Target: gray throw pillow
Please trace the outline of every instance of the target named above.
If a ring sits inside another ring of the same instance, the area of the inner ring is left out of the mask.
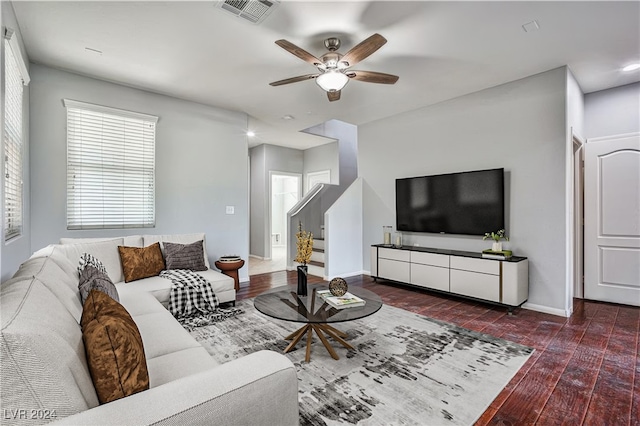
[[[119,296],[116,288],[107,274],[107,273],[93,266],[86,265],[80,274],[80,278],[78,287],[83,306],[90,292],[94,289],[103,292],[119,303]]]
[[[194,271],[205,271],[208,269],[205,264],[204,260],[203,239],[190,244],[183,244],[164,242],[165,259],[166,269],[188,269]]]

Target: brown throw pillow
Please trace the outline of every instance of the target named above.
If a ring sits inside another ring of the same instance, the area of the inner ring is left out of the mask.
[[[165,252],[166,269],[188,269],[194,271],[205,271],[208,269],[205,264],[204,260],[203,239],[190,244],[182,244],[166,242],[163,243]]]
[[[83,337],[88,364],[94,386],[101,404],[109,402],[145,390],[149,388],[149,378],[143,344],[139,331],[134,321],[124,307],[106,294],[97,290],[92,290],[89,294],[83,308],[81,323]]]
[[[157,276],[161,271],[165,269],[165,265],[159,242],[143,248],[119,246],[118,247],[124,274],[125,282],[129,282],[153,276]]]

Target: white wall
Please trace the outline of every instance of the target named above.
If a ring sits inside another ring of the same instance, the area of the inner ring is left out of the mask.
[[[62,71],[39,65],[31,65],[31,176],[32,226],[31,245],[34,250],[51,243],[56,243],[62,236],[73,237],[106,236],[147,233],[167,234],[195,232],[206,232],[207,248],[211,263],[225,254],[237,254],[246,259],[248,255],[248,199],[247,142],[246,138],[247,114],[229,111],[139,90]],[[66,195],[66,111],[62,103],[64,98],[93,103],[159,116],[156,140],[156,227],[152,229],[138,229],[91,231],[67,231],[66,226],[65,205]],[[248,267],[240,269],[240,279],[248,280]],[[225,213],[225,206],[235,206],[235,215]]]
[[[362,267],[363,248],[361,243],[363,235],[362,225],[363,205],[363,181],[359,177],[325,213],[326,236],[325,246],[328,256],[325,269],[328,280],[338,276],[344,277],[362,274]]]
[[[29,142],[30,138],[29,131],[30,114],[29,110],[30,86],[25,86],[23,94],[24,103],[23,116],[24,135],[23,168],[23,228],[22,235],[12,239],[9,243],[4,243],[4,215],[0,213],[0,230],[0,277],[2,281],[11,277],[20,265],[31,253],[30,237],[31,233],[30,220],[30,186],[29,167],[30,149]],[[0,71],[0,100],[1,104],[0,111],[4,111],[5,106],[4,79],[4,35],[6,26],[12,29],[21,49],[23,58],[28,63],[24,64],[29,68],[28,57],[24,48],[19,28],[11,2],[1,1],[0,6],[0,11],[2,26],[0,33]],[[4,153],[4,114],[0,114],[0,152]],[[0,173],[0,200],[1,212],[4,212],[4,173]]]
[[[307,149],[303,151],[303,193],[308,192],[307,177],[308,173],[330,170],[330,183],[338,186],[340,182],[339,169],[339,163],[338,142],[330,143]]]
[[[606,90],[590,93],[585,95],[585,138],[594,138],[629,133],[640,132],[640,82]]]
[[[363,238],[364,248],[363,269],[370,270],[369,245],[382,243],[382,225],[395,225],[395,178],[505,167],[506,229],[511,241],[504,246],[529,259],[529,303],[563,313],[566,305],[566,217],[565,194],[566,119],[565,115],[566,71],[563,67],[438,104],[359,126],[358,161],[360,176],[364,179]],[[476,251],[487,248],[489,243],[478,237],[404,233],[403,244]]]

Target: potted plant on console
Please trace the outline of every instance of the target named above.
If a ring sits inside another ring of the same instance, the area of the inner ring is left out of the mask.
[[[512,252],[508,250],[503,250],[502,245],[501,239],[504,239],[505,241],[509,241],[509,238],[507,237],[504,228],[494,232],[485,233],[483,240],[490,238],[493,240],[492,249],[483,250],[483,257],[491,258],[495,258],[506,259],[511,257]]]
[[[307,264],[310,260],[312,254],[313,242],[313,233],[304,231],[302,226],[302,222],[299,222],[298,229],[296,236],[297,255],[294,261],[300,263],[297,267],[298,284],[297,293],[300,296],[307,296],[307,281],[308,269]]]

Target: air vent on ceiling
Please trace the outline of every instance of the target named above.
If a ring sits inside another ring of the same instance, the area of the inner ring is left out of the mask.
[[[217,2],[217,7],[218,7],[237,16],[245,19],[255,24],[261,23],[272,11],[280,2],[277,0],[226,0]]]

